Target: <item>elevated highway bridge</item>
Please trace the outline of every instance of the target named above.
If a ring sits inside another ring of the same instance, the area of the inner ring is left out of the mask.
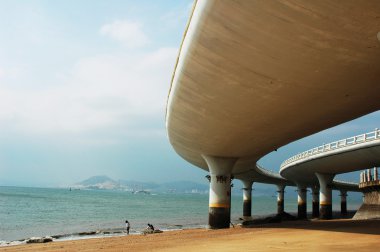
[[[378,89],[380,81],[380,34],[380,2],[368,0],[358,2],[354,0],[336,1],[304,1],[300,0],[282,1],[209,0],[195,2],[181,46],[173,76],[167,104],[166,123],[169,139],[176,152],[187,161],[202,169],[210,172],[209,224],[211,228],[229,227],[230,218],[230,181],[232,177],[242,179],[246,186],[246,197],[250,194],[250,184],[254,181],[276,184],[280,188],[287,185],[297,185],[302,204],[302,193],[307,186],[316,185],[315,179],[300,180],[297,174],[284,168],[281,175],[269,173],[257,165],[257,161],[265,155],[282,146],[325,129],[379,110],[380,102]],[[337,182],[336,188],[351,185]]]

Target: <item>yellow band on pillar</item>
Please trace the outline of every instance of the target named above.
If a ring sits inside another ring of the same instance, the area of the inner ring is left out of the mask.
[[[320,202],[320,205],[332,205],[332,203],[330,202],[322,202],[324,201]]]
[[[209,207],[222,208],[229,208],[230,206],[229,204],[223,203],[211,203],[210,202]]]

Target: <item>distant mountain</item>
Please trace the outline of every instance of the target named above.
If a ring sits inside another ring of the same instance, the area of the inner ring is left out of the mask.
[[[192,193],[207,193],[209,188],[208,184],[203,184],[187,181],[177,181],[165,183],[160,184],[151,182],[143,182],[131,180],[116,180],[112,179],[107,176],[103,175],[104,176],[94,176],[73,185],[72,187],[76,188],[87,189],[116,190],[135,191],[142,190],[160,192],[165,192]]]
[[[77,184],[80,184],[86,186],[98,184],[107,183],[116,183],[116,181],[104,175],[100,176],[94,176],[87,179]]]
[[[120,188],[120,186],[118,182],[108,177],[103,175],[104,176],[94,176],[87,179],[81,182],[75,184],[73,187],[77,188],[92,189],[116,189]]]

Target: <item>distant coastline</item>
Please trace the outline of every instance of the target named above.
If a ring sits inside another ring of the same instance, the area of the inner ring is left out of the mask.
[[[59,188],[65,188],[75,190],[112,190],[125,191],[133,193],[140,191],[144,191],[150,193],[166,193],[205,194],[209,194],[209,183],[199,183],[191,181],[174,181],[161,183],[155,182],[144,182],[135,180],[115,179],[105,175],[98,176],[93,176],[80,182]],[[260,184],[262,185],[255,186],[255,195],[261,195],[271,196],[275,197],[276,187],[272,185]],[[237,195],[241,195],[243,186],[240,181],[234,181],[235,186],[232,189],[232,194]],[[288,193],[290,195],[296,195],[291,189]]]
[[[93,176],[87,179],[69,186],[67,187],[74,189],[106,190],[116,190],[127,191],[132,193],[141,192],[145,192],[149,193],[153,192],[178,193],[189,193],[208,194],[209,185],[205,184],[197,183],[189,181],[177,181],[162,183],[148,182],[144,182],[132,180],[116,180],[104,175],[99,176]]]

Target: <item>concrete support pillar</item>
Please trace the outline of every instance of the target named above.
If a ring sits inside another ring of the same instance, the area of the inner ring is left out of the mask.
[[[366,171],[363,171],[362,174],[362,182],[367,182],[366,175]]]
[[[363,183],[364,181],[364,176],[362,171],[360,174],[360,179],[359,183]]]
[[[315,186],[313,187],[312,188],[312,218],[318,218],[319,216],[319,187]]]
[[[306,186],[301,185],[297,185],[298,191],[298,218],[301,219],[306,219],[307,217],[307,190]]]
[[[242,180],[244,186],[243,191],[243,220],[251,220],[252,218],[251,210],[252,206],[252,199],[251,201],[252,195],[252,187],[253,181],[251,180]]]
[[[208,166],[210,173],[210,183],[209,206],[209,228],[215,229],[222,228],[229,228],[230,224],[230,213],[231,191],[231,173],[234,166],[238,158],[227,158],[202,155]]]
[[[331,174],[315,173],[318,178],[320,186],[320,219],[331,219],[332,217],[332,190],[331,185],[335,174]]]
[[[378,175],[378,171],[377,167],[372,168],[374,169],[374,181],[375,181],[379,180]]]
[[[343,190],[340,191],[341,201],[341,215],[347,215],[347,192]]]
[[[285,185],[277,185],[277,190],[278,188],[277,193],[278,193],[277,198],[277,214],[283,214],[284,212],[284,193]]]
[[[372,177],[371,170],[369,169],[367,169],[367,180],[368,182],[372,181]]]

